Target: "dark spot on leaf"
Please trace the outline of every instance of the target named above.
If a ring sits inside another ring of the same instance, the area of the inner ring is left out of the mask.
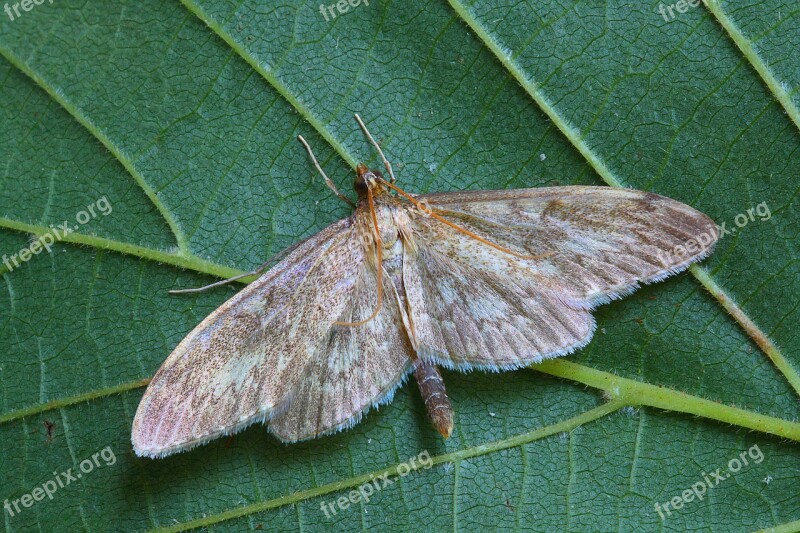
[[[49,420],[45,419],[43,422],[45,429],[46,438],[48,443],[52,442],[53,440],[55,429],[55,423]]]

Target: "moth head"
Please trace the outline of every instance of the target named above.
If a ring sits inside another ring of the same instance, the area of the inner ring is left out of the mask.
[[[354,183],[354,188],[359,197],[359,198],[366,197],[368,190],[371,190],[374,195],[384,190],[382,183],[384,179],[382,175],[379,171],[372,169],[368,169],[363,163],[359,163],[356,169],[357,174]]]

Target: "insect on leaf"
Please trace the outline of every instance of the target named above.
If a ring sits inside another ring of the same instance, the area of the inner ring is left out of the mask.
[[[334,224],[293,248],[281,261],[207,317],[175,349],[150,382],[134,418],[132,438],[136,454],[157,457],[181,451],[263,421],[276,436],[288,443],[331,433],[356,423],[369,408],[389,401],[406,376],[413,370],[434,426],[447,438],[452,430],[453,411],[436,364],[456,369],[510,370],[571,352],[589,343],[595,326],[591,308],[682,270],[709,253],[718,236],[713,220],[685,204],[653,193],[605,187],[559,187],[498,191],[478,191],[411,195],[396,186],[392,168],[362,122],[356,117],[382,158],[391,179],[360,164],[354,186],[359,198],[353,215]],[[337,195],[342,196],[319,166],[309,148],[313,162]]]

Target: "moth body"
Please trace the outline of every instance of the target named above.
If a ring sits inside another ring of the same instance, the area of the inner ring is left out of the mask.
[[[409,355],[414,369],[413,373],[429,417],[434,426],[445,438],[449,438],[453,428],[454,413],[441,375],[436,366],[420,359],[415,351],[417,346],[411,314],[406,297],[403,276],[403,258],[406,253],[414,254],[416,250],[411,219],[419,214],[419,210],[393,196],[381,182],[383,178],[379,171],[367,169],[364,165],[359,165],[354,187],[359,196],[355,214],[356,228],[365,247],[365,256],[376,259],[370,262],[370,266],[377,269],[377,245],[376,233],[380,235],[380,245],[382,249],[382,267],[394,286],[399,304],[404,311],[403,318],[409,341],[413,349]],[[373,220],[368,194],[372,194],[375,216]]]

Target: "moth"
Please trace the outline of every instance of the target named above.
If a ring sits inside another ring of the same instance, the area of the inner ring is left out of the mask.
[[[649,192],[599,186],[569,186],[523,189],[411,194],[398,187],[391,165],[358,115],[358,123],[380,157],[390,178],[359,163],[355,179],[356,204],[340,193],[324,172],[304,138],[300,137],[314,165],[332,191],[355,208],[354,213],[294,246],[270,270],[267,263],[252,273],[260,276],[208,316],[171,353],[148,385],[134,418],[132,436],[134,450],[139,456],[160,457],[183,451],[261,421],[282,441],[295,442],[335,432],[358,423],[368,409],[387,403],[408,376],[413,373],[433,425],[446,438],[453,429],[454,412],[438,367],[459,370],[505,371],[571,353],[589,343],[595,327],[592,308],[676,273],[709,254],[719,234],[712,219],[686,204]]]

